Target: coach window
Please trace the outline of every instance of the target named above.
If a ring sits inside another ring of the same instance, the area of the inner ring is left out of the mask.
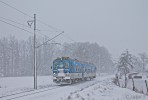
[[[78,66],[76,66],[76,72],[78,72]]]
[[[71,64],[70,68],[73,73],[74,68]]]

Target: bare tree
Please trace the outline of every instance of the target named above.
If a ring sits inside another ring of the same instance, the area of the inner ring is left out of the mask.
[[[127,49],[127,51],[123,53],[122,53],[120,57],[117,65],[118,69],[119,74],[120,72],[120,78],[123,74],[124,75],[126,76],[127,72],[128,74],[134,67],[132,59],[133,60],[131,53],[130,55]]]

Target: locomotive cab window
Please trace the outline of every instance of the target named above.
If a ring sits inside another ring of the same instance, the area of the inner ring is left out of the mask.
[[[60,62],[59,67],[59,68],[63,68],[64,64],[63,66],[63,62]]]
[[[53,67],[53,68],[55,71],[58,67],[58,62],[54,62]]]
[[[65,62],[65,68],[69,68],[69,63],[67,62]]]

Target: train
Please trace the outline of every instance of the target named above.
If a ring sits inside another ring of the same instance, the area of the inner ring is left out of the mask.
[[[58,58],[53,61],[53,65],[51,66],[53,77],[53,82],[57,84],[63,85],[64,84],[72,84],[80,81],[87,80],[93,80],[91,79],[96,78],[96,70],[97,70],[95,65],[91,63],[85,62],[80,61],[76,59],[72,59],[68,57],[60,57],[62,58]]]

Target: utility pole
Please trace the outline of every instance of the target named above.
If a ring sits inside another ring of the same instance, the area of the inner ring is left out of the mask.
[[[37,69],[36,56],[36,14],[34,14],[34,89],[37,89]]]
[[[34,89],[37,89],[37,48],[38,48],[43,45],[57,37],[63,33],[65,32],[63,31],[57,35],[52,38],[48,40],[42,44],[38,46],[36,44],[36,14],[34,14],[34,20],[28,20],[27,22],[30,27],[31,27],[32,23],[34,23]],[[58,44],[57,42],[56,44]]]

